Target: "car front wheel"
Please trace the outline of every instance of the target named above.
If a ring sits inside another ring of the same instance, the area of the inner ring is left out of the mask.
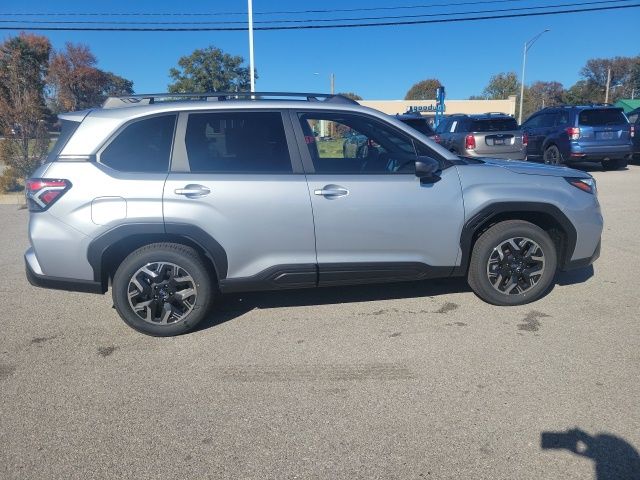
[[[504,306],[525,304],[536,300],[546,293],[554,280],[557,267],[557,254],[555,244],[546,232],[538,226],[525,221],[509,220],[494,225],[481,235],[475,243],[472,253],[468,276],[469,285],[479,297],[491,304]]]
[[[211,305],[213,293],[212,282],[206,265],[195,250],[185,245],[172,243],[156,243],[141,247],[127,256],[117,269],[112,282],[112,295],[115,309],[124,321],[133,328],[143,333],[154,336],[172,336],[182,334],[192,330],[205,318]]]

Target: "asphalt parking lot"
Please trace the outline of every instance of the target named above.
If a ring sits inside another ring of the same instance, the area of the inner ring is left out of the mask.
[[[606,223],[601,258],[592,269],[561,275],[554,290],[539,302],[521,307],[502,308],[484,304],[460,280],[235,296],[223,299],[221,308],[200,331],[177,338],[160,339],[143,336],[128,328],[111,308],[110,297],[35,289],[24,278],[22,254],[26,246],[27,212],[8,205],[0,205],[0,299],[0,479],[135,478],[296,478],[599,479],[640,478],[640,299],[637,280],[640,263],[640,167],[631,165],[627,171],[595,172]]]

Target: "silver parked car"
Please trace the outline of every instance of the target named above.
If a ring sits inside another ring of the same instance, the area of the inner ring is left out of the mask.
[[[508,115],[500,113],[487,113],[478,115],[472,115],[458,114],[446,117],[442,120],[436,129],[436,141],[449,150],[459,155],[470,157],[488,157],[506,159],[527,160],[527,136],[520,129],[515,119]]]
[[[27,182],[30,248],[25,253],[27,277],[32,284],[43,287],[99,293],[111,289],[115,309],[129,326],[158,337],[184,333],[196,327],[212,311],[217,293],[415,280],[463,275],[480,298],[497,305],[519,305],[539,299],[554,283],[556,271],[589,265],[599,256],[602,219],[592,176],[565,167],[458,157],[399,120],[339,96],[303,94],[214,94],[187,96],[138,96],[109,100],[104,108],[59,115],[64,128],[46,163]],[[327,122],[330,131],[352,131],[367,138],[367,154],[344,156],[342,139],[318,142],[312,132],[318,122]]]

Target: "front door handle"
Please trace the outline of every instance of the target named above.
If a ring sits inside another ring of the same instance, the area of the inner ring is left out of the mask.
[[[182,195],[188,198],[199,198],[207,195],[212,191],[207,187],[202,185],[196,184],[189,184],[182,188],[175,189],[174,192],[177,195]]]
[[[349,191],[343,187],[338,185],[334,185],[330,184],[325,186],[321,189],[314,190],[314,194],[319,196],[323,196],[326,198],[335,198],[345,196],[349,194]]]

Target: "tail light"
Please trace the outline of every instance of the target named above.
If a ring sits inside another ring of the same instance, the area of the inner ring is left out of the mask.
[[[635,134],[635,125],[631,125],[630,128],[630,137],[633,138],[634,138]]]
[[[27,180],[26,185],[26,197],[28,202],[29,210],[33,212],[38,212],[46,210],[52,205],[71,188],[71,184],[68,180],[62,179],[32,178]]]
[[[476,148],[476,144],[475,137],[472,135],[467,135],[465,138],[465,149],[470,150],[474,149]]]
[[[580,128],[576,127],[570,127],[566,129],[566,131],[570,140],[578,140],[580,137]]]
[[[525,148],[528,144],[528,134],[526,133],[524,133],[522,139],[522,144]]]
[[[432,138],[436,143],[440,143],[441,142],[441,138],[440,135],[437,134],[432,137]]]

